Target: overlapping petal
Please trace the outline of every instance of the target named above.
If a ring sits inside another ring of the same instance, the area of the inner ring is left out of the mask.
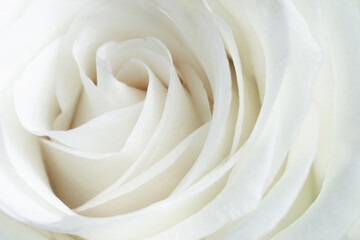
[[[3,80],[0,84],[0,162],[0,209],[8,215],[33,227],[28,229],[0,215],[0,220],[10,226],[17,226],[30,236],[60,239],[73,237],[54,233],[73,234],[90,240],[135,239],[356,239],[360,207],[358,148],[360,132],[355,127],[359,121],[359,108],[354,104],[360,91],[357,79],[359,75],[359,4],[355,1],[299,1],[272,0],[268,1],[232,0],[211,1],[164,0],[54,1],[35,0],[13,5],[0,26],[0,72]]]

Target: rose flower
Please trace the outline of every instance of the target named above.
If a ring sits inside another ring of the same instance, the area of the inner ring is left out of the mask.
[[[0,239],[44,240],[48,239],[123,240],[147,239],[160,240],[250,240],[254,239],[295,240],[360,240],[360,2],[356,0],[58,0],[8,0],[0,3]]]

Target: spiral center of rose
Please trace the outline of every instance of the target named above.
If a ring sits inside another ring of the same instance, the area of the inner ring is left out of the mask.
[[[189,43],[184,35],[167,15],[159,12],[159,16],[163,17],[165,26],[159,27],[156,21],[149,21],[149,30],[142,25],[126,27],[121,19],[111,20],[112,25],[108,26],[106,21],[99,23],[96,18],[88,20],[83,28],[82,21],[87,19],[78,18],[79,30],[76,24],[64,37],[49,45],[40,56],[29,65],[15,91],[16,110],[22,125],[38,138],[47,175],[53,191],[64,203],[84,215],[99,216],[111,215],[133,211],[170,196],[196,161],[205,142],[212,118],[215,93],[229,95],[220,90],[223,84],[217,84],[215,80],[224,73],[211,74],[218,71],[217,66],[199,54]],[[34,73],[41,72],[43,61],[53,65],[47,75],[33,77]],[[221,57],[227,67],[227,57],[223,51]],[[149,183],[142,182],[150,175],[154,177]],[[132,18],[124,14],[110,17]],[[45,86],[44,89],[36,90],[31,86]],[[36,111],[28,106],[40,106]],[[112,207],[115,201],[117,207],[116,212]],[[33,93],[46,92],[46,96]],[[89,185],[93,179],[97,179],[96,183]],[[157,188],[159,182],[167,182]],[[141,14],[134,18],[143,18]],[[104,14],[101,19],[109,16]]]

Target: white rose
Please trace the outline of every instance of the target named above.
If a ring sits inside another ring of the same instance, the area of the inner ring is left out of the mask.
[[[360,92],[360,2],[355,0],[270,0],[266,1],[238,0],[195,0],[112,0],[20,0],[0,2],[0,208],[0,239],[87,239],[91,240],[134,239],[205,239],[209,240],[224,239],[360,239],[360,109],[358,105]]]

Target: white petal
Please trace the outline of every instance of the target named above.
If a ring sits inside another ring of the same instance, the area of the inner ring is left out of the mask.
[[[297,7],[304,17],[314,37],[320,45],[324,54],[324,58],[313,88],[313,100],[319,107],[321,117],[320,132],[320,138],[317,156],[314,163],[313,172],[315,179],[315,183],[317,194],[319,193],[325,176],[327,171],[328,162],[331,155],[329,148],[333,141],[334,99],[334,78],[332,70],[331,55],[328,40],[324,26],[324,20],[322,7],[320,1],[305,0],[307,1],[294,1]]]
[[[191,95],[194,101],[194,103],[197,109],[199,116],[203,123],[205,123],[211,120],[212,110],[211,111],[212,105],[213,104],[209,102],[209,99],[206,90],[202,81],[194,69],[190,66],[186,64],[184,64],[178,67],[180,68],[179,72],[181,72],[181,78],[186,79],[186,83],[189,89]]]
[[[319,134],[319,116],[317,108],[313,106],[308,113],[305,119],[299,135],[295,141],[290,151],[288,161],[286,165],[286,170],[277,183],[263,199],[254,211],[223,229],[208,239],[259,239],[272,229],[282,218],[293,203],[300,191],[308,175],[316,153]]]
[[[57,104],[55,95],[54,80],[55,76],[54,75],[60,43],[61,43],[61,39],[57,39],[43,50],[41,52],[28,66],[24,72],[20,80],[16,83],[14,91],[15,106],[18,117],[23,126],[29,131],[36,134],[42,131],[46,131],[52,129],[53,121],[60,110]]]
[[[0,144],[1,163],[0,186],[0,194],[1,210],[13,217],[26,223],[31,223],[38,226],[44,225],[57,221],[61,219],[65,212],[71,212],[64,205],[61,210],[61,204],[57,203],[53,198],[53,202],[47,202],[44,198],[49,198],[50,193],[46,195],[46,189],[42,188],[42,189],[38,186],[38,182],[32,182],[31,185],[27,182],[29,174],[23,177],[27,177],[25,182],[23,178],[19,177],[18,173],[11,163],[10,159],[8,158],[6,149],[4,145],[4,140],[2,137]],[[1,131],[2,135],[4,135],[3,129]],[[33,189],[34,185],[37,189]]]
[[[6,240],[16,240],[20,239],[39,240],[49,240],[49,238],[45,234],[30,227],[13,219],[1,212],[0,213],[0,238]]]
[[[359,185],[360,181],[359,177],[360,167],[358,159],[360,155],[358,144],[360,140],[360,128],[357,127],[360,120],[360,112],[356,103],[360,89],[360,86],[356,76],[360,75],[358,65],[360,61],[360,49],[358,43],[360,40],[360,31],[355,22],[360,22],[360,15],[356,8],[351,1],[344,2],[342,1],[331,0],[321,2],[325,19],[325,26],[327,30],[331,55],[331,60],[334,76],[334,113],[336,117],[334,119],[333,131],[334,142],[329,151],[331,151],[328,168],[321,191],[318,197],[305,214],[292,225],[278,235],[275,239],[286,239],[290,236],[294,239],[306,238],[311,239],[339,239],[344,236],[351,225],[360,215],[360,189]]]
[[[292,4],[277,2],[280,11],[276,11],[270,6],[261,7],[251,2],[246,2],[246,8],[249,14],[255,19],[258,29],[263,31],[257,34],[262,34],[260,38],[263,42],[263,46],[267,55],[267,64],[271,65],[267,75],[269,86],[266,90],[262,112],[253,132],[249,139],[243,146],[230,160],[238,162],[224,189],[218,197],[196,214],[156,237],[160,239],[175,239],[200,238],[219,228],[230,220],[234,220],[256,207],[261,198],[266,177],[271,168],[271,162],[275,152],[275,160],[280,160],[280,164],[292,143],[309,106],[311,94],[310,89],[321,58],[319,50],[308,31],[305,23]],[[291,51],[283,48],[284,44],[273,31],[277,30],[284,35],[283,17],[286,17],[288,29],[296,32],[287,36],[295,36],[301,32],[302,39],[294,37],[287,43]],[[297,67],[299,64],[308,70],[300,74]],[[283,60],[279,62],[279,58],[285,57],[292,59],[289,63]],[[268,18],[275,19],[270,26],[266,26]],[[193,225],[198,227],[192,231],[188,231]],[[273,40],[272,44],[264,39]],[[291,24],[298,26],[293,28]],[[294,129],[293,133],[288,131]],[[295,110],[293,106],[298,106]]]
[[[355,240],[360,238],[360,217],[351,227],[348,232],[345,238],[343,239],[346,240]]]
[[[214,97],[213,117],[211,123],[208,136],[202,152],[195,164],[188,174],[179,185],[178,191],[182,191],[188,187],[196,180],[222,161],[228,152],[227,149],[231,147],[231,139],[234,132],[226,130],[231,98],[232,94],[231,89],[231,76],[224,47],[220,37],[212,23],[199,12],[189,10],[189,13],[183,11],[174,1],[164,2],[166,1],[157,1],[159,4],[174,22],[187,39],[188,48],[192,50],[202,65],[210,83]],[[191,13],[191,21],[188,20],[188,14]]]
[[[202,147],[208,129],[208,125],[204,125],[192,133],[187,138],[174,148],[163,158],[144,172],[115,190],[104,195],[100,198],[93,199],[75,210],[83,215],[91,216],[95,214],[103,216],[109,215],[110,216],[121,214],[137,210],[168,197],[175,187],[195,161]]]
[[[23,69],[46,45],[58,38],[69,25],[77,12],[92,0],[82,0],[75,2],[52,1],[52,2],[41,0],[31,2],[24,13],[8,28],[4,31],[1,32],[0,43],[0,72],[2,76],[2,80],[0,85],[0,89],[2,90],[12,85],[22,73]],[[47,24],[51,22],[54,24]]]
[[[52,131],[43,133],[51,138],[77,150],[89,152],[102,153],[119,151],[126,141],[132,130],[141,111],[144,102],[139,103],[129,107],[116,110],[103,114],[76,128],[66,131]]]
[[[52,188],[56,195],[65,203],[70,207],[76,207],[94,197],[104,189],[118,179],[119,175],[123,174],[131,164],[133,159],[127,152],[123,151],[116,154],[109,154],[99,155],[81,152],[81,154],[77,154],[70,149],[47,140],[43,140],[41,143],[44,161]]]
[[[180,48],[183,44],[182,39],[177,30],[165,14],[163,14],[155,4],[151,2],[141,2],[135,1],[123,3],[124,2],[111,1],[106,3],[102,2],[91,6],[78,17],[64,37],[63,48],[61,52],[57,74],[58,80],[56,85],[57,95],[62,112],[57,121],[58,129],[62,129],[67,128],[75,111],[76,102],[80,93],[80,83],[75,61],[72,55],[72,47],[76,40],[79,49],[76,51],[86,53],[82,58],[88,61],[85,74],[91,78],[96,76],[95,67],[96,50],[103,44],[110,41],[116,41],[120,42],[131,39],[142,38],[149,36],[156,37],[168,47],[176,60],[180,62],[189,62],[195,67],[198,72],[202,70],[186,48]],[[113,14],[115,8],[118,14]]]
[[[170,79],[170,83],[164,111],[163,115],[153,135],[147,144],[146,147],[140,156],[127,172],[119,178],[119,180],[103,192],[101,196],[112,191],[120,186],[127,180],[132,178],[163,157],[182,140],[199,126],[200,122],[187,92],[182,87],[178,78],[174,71]]]
[[[21,0],[11,1],[1,0],[0,3],[0,29],[2,30],[6,27],[7,27],[11,26],[11,22],[12,23],[21,16],[32,1],[33,0]]]

